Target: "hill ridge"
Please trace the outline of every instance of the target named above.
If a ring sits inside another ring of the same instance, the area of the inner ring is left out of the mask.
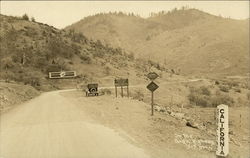
[[[65,28],[67,30],[73,29],[78,32],[81,32],[89,38],[96,39],[114,46],[118,46],[129,52],[133,52],[136,57],[143,57],[147,59],[152,59],[165,65],[169,68],[175,68],[180,67],[185,74],[193,73],[195,74],[200,73],[211,74],[215,73],[224,74],[244,74],[248,72],[248,67],[246,67],[248,62],[249,42],[248,33],[249,35],[249,25],[247,20],[236,20],[217,16],[194,9],[186,9],[182,10],[174,10],[170,12],[159,13],[159,15],[150,17],[145,19],[140,17],[128,15],[120,13],[112,14],[107,14],[95,16],[91,16],[86,19],[85,18],[72,25]],[[188,16],[184,13],[189,13]]]

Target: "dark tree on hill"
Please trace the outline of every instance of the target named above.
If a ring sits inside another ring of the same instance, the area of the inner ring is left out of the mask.
[[[29,21],[29,18],[27,14],[24,14],[22,17],[23,20],[25,20]]]

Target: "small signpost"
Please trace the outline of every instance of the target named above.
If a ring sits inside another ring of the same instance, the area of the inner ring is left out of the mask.
[[[120,79],[116,79],[114,80],[115,88],[115,93],[117,98],[117,87],[121,87],[121,95],[123,98],[123,87],[126,86],[127,88],[127,97],[129,97],[129,83],[128,79],[118,78]]]
[[[151,81],[152,82],[147,85],[147,89],[151,91],[151,114],[153,117],[154,113],[154,95],[153,95],[155,90],[159,88],[159,86],[155,83],[152,81],[155,80],[158,76],[159,75],[154,72],[150,72],[147,76]]]
[[[226,157],[229,153],[229,135],[228,118],[228,106],[223,104],[217,106],[217,126],[218,124],[217,131],[217,148],[216,153],[217,157]]]
[[[59,72],[49,72],[49,78],[52,79],[59,79],[72,78],[76,77],[76,71],[63,71]]]

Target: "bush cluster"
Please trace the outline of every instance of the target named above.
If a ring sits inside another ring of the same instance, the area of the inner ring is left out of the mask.
[[[209,87],[202,87],[198,88],[191,88],[190,93],[188,96],[188,98],[191,104],[193,104],[197,106],[206,107],[215,107],[221,104],[225,104],[230,106],[233,105],[234,101],[228,94],[224,94],[220,92],[215,93],[217,94],[212,95],[211,91],[207,88]]]
[[[111,95],[112,93],[110,89],[104,88],[106,89],[101,89],[100,92],[100,94],[107,95]]]
[[[140,90],[135,90],[133,94],[132,92],[132,98],[137,100],[142,101],[144,100],[144,95],[142,91]]]

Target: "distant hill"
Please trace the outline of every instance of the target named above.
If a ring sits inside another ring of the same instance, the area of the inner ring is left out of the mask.
[[[87,17],[65,28],[67,30],[74,30],[77,32],[81,32],[89,38],[94,39],[98,39],[113,46],[118,46],[129,52],[133,52],[136,57],[141,57],[158,61],[164,64],[170,69],[178,69],[183,73],[188,74],[192,73],[195,74],[199,73],[204,74],[221,74],[225,75],[244,74],[249,71],[249,20],[237,20],[215,16],[195,9],[186,9],[184,8],[179,10],[175,9],[171,11],[154,14],[150,17],[145,19],[131,14],[127,15],[122,13],[115,13],[99,14]]]
[[[106,81],[112,84],[115,77],[123,77],[138,78],[138,76],[143,76],[147,71],[147,65],[156,67],[159,69],[159,65],[155,65],[152,63],[149,65],[147,61],[139,60],[135,60],[132,54],[124,52],[121,48],[108,46],[103,44],[99,41],[90,40],[81,33],[77,33],[73,31],[60,30],[48,25],[29,20],[28,17],[13,17],[2,15],[0,15],[1,26],[0,35],[0,41],[1,45],[0,54],[0,80],[10,80],[27,84],[29,84],[39,89],[44,85],[51,86],[53,87],[55,82],[47,79],[49,71],[73,70],[77,71],[80,82],[96,82],[100,83]],[[69,80],[68,79],[69,84],[74,83]]]

